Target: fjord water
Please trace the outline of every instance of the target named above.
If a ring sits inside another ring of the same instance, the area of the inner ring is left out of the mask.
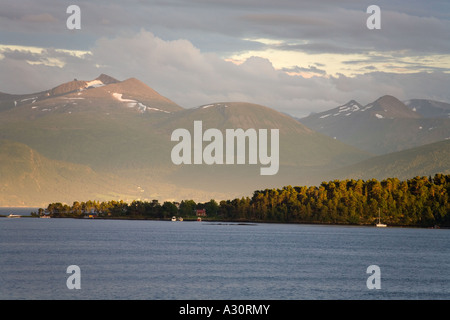
[[[450,230],[437,229],[386,228],[343,226],[330,226],[279,224],[244,224],[230,223],[72,219],[0,218],[0,299],[192,299],[197,300],[220,299],[275,299],[279,300],[312,299],[450,299]],[[381,289],[368,290],[366,283],[369,276],[366,271],[370,265],[379,265],[381,273]],[[69,265],[77,265],[80,269],[81,289],[68,289],[66,282],[70,275],[66,271]]]

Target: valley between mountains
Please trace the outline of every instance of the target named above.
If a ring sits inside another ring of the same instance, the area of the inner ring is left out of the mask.
[[[64,202],[70,204],[74,201],[144,200],[175,201],[190,199],[197,201],[221,200],[251,195],[255,190],[293,185],[316,185],[334,179],[363,179],[395,177],[406,179],[419,175],[432,175],[436,173],[450,174],[450,103],[415,99],[402,102],[393,96],[384,96],[364,106],[353,100],[334,109],[297,119],[267,107],[247,102],[211,102],[193,109],[184,108],[137,79],[133,78],[122,81],[103,74],[95,79],[86,81],[76,79],[39,93],[21,94],[0,93],[0,206],[43,206],[52,202]],[[171,160],[171,151],[176,143],[171,141],[171,134],[177,127],[193,131],[194,121],[202,121],[204,129],[215,128],[223,132],[227,129],[279,129],[279,172],[273,176],[260,176],[259,165],[175,165]]]

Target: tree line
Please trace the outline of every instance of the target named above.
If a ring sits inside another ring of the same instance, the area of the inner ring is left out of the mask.
[[[53,217],[83,217],[90,213],[101,217],[147,219],[168,219],[175,215],[185,218],[194,218],[198,209],[206,209],[206,219],[232,221],[345,224],[360,225],[375,224],[380,213],[382,222],[393,226],[450,227],[450,205],[449,201],[450,185],[450,175],[437,174],[433,177],[422,176],[402,181],[396,178],[390,178],[379,181],[375,179],[367,180],[335,180],[322,183],[318,186],[286,186],[282,188],[259,190],[255,191],[251,197],[236,198],[232,200],[223,200],[218,203],[213,199],[208,202],[198,203],[192,200],[184,200],[178,203],[167,201],[161,204],[156,199],[150,202],[136,200],[128,204],[122,201],[98,202],[100,201],[74,202],[72,206],[59,203],[50,203],[46,209],[40,209],[38,215],[48,214]]]

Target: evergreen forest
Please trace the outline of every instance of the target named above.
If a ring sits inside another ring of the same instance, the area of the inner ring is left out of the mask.
[[[193,200],[183,200],[179,202],[166,201],[161,204],[158,200],[146,201],[135,200],[130,203],[115,200],[104,202],[95,201],[75,202],[70,206],[62,203],[53,203],[31,215],[40,216],[81,218],[86,217],[128,219],[170,219],[175,216],[188,220],[195,220],[197,210],[206,209],[206,216],[202,220],[217,221],[303,223],[362,225],[374,225],[380,216],[381,222],[391,226],[450,227],[450,205],[449,201],[450,185],[450,175],[437,174],[433,177],[420,176],[404,181],[394,178],[390,178],[379,181],[375,179],[367,180],[335,180],[322,183],[318,186],[286,186],[280,189],[255,190],[251,197],[246,197],[217,201],[212,199],[208,202],[197,203]]]

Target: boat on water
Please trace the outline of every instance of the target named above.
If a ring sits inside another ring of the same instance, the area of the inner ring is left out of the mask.
[[[378,223],[377,222],[376,227],[387,227],[387,225],[380,222],[380,210],[379,208]]]
[[[172,221],[176,221],[176,217],[174,215],[171,220]]]
[[[20,215],[11,214],[6,217],[8,218],[21,218],[21,215]]]
[[[180,217],[179,216],[178,221],[183,221],[183,219],[184,218]]]

